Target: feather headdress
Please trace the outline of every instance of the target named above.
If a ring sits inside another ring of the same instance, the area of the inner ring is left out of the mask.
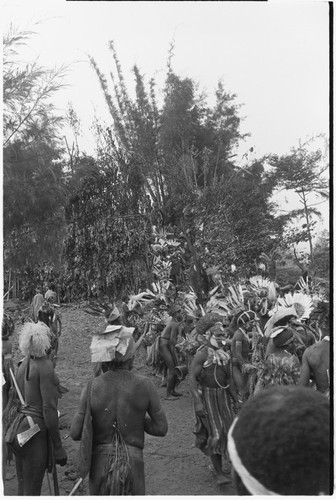
[[[48,326],[41,322],[36,323],[28,322],[23,327],[20,333],[19,342],[19,347],[21,351],[24,356],[33,356],[37,358],[41,358],[45,356],[51,345],[50,340],[50,331]]]
[[[313,300],[310,296],[300,292],[292,294],[288,293],[282,298],[278,298],[278,302],[280,306],[286,307],[290,307],[294,306],[299,320],[308,319],[310,315],[314,308]]]
[[[264,333],[266,337],[270,336],[276,326],[278,326],[279,322],[283,323],[292,318],[297,318],[298,315],[294,306],[290,307],[277,306],[277,307],[270,311],[271,317],[267,322],[264,328]]]

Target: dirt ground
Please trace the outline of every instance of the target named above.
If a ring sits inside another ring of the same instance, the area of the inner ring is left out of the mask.
[[[152,379],[157,388],[163,408],[167,416],[169,428],[167,435],[163,438],[146,435],[144,452],[146,484],[146,495],[236,495],[232,485],[218,486],[209,468],[210,460],[194,447],[193,429],[195,420],[191,397],[188,386],[188,376],[177,389],[184,395],[176,401],[164,401],[165,389],[160,387],[160,379],[151,375],[151,369],[145,365],[145,350],[141,347],[138,351],[133,370]],[[61,306],[62,322],[63,326],[56,370],[62,385],[70,390],[59,400],[60,420],[60,432],[68,457],[68,464],[63,467],[57,466],[57,470],[60,495],[68,496],[78,478],[77,465],[79,442],[73,442],[69,435],[70,425],[78,404],[81,391],[92,375],[92,368],[89,349],[92,333],[105,325],[103,320],[85,313],[80,306]],[[14,460],[7,468],[4,484],[4,495],[17,495],[17,483]],[[49,496],[54,494],[52,476],[46,473],[43,484],[42,495]],[[17,324],[14,336],[14,360],[19,361],[18,338],[21,325]],[[87,478],[74,495],[89,495]]]

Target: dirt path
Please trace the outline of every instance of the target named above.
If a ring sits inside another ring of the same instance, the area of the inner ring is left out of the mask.
[[[176,401],[164,401],[165,389],[161,388],[159,379],[151,375],[150,370],[145,364],[145,351],[141,347],[135,361],[134,370],[151,378],[157,388],[162,405],[167,415],[169,430],[166,436],[162,438],[146,435],[144,452],[147,495],[235,495],[232,485],[218,487],[208,467],[210,462],[193,444],[194,436],[192,432],[194,424],[194,417],[191,397],[188,388],[188,379],[182,382],[178,389],[184,395]],[[69,393],[65,394],[59,402],[61,436],[68,455],[68,464],[64,467],[57,466],[60,495],[68,495],[77,480],[77,466],[79,442],[73,442],[69,435],[70,425],[78,403],[81,391],[92,374],[92,366],[90,362],[91,333],[104,326],[104,322],[100,319],[87,314],[77,306],[61,307],[63,328],[56,370],[62,384],[69,389]],[[17,483],[14,462],[8,467],[4,488],[5,495],[17,495]],[[50,489],[46,474],[41,494],[49,496],[53,491],[52,478],[49,474]],[[87,478],[77,491],[75,495],[89,495]],[[13,344],[17,347],[19,328],[17,325]],[[16,360],[21,359],[17,348],[14,355]]]

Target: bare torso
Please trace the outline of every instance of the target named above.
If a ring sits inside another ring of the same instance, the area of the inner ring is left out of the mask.
[[[229,367],[212,364],[208,366],[204,367],[204,363],[208,357],[207,351],[207,347],[205,347],[196,354],[197,358],[196,363],[202,366],[201,372],[197,378],[200,385],[206,387],[213,388],[224,387],[228,385],[229,371]]]
[[[61,444],[58,426],[57,404],[60,396],[58,390],[59,380],[54,370],[54,366],[51,360],[46,357],[35,359],[30,359],[29,374],[28,380],[26,380],[26,374],[28,358],[26,357],[20,365],[16,377],[19,388],[26,403],[40,413],[43,418],[54,445],[56,449],[61,449]]]
[[[129,445],[144,448],[144,436],[145,432],[152,435],[161,436],[165,435],[167,431],[167,420],[161,407],[159,398],[153,383],[145,377],[133,373],[129,370],[124,368],[107,371],[93,380],[91,391],[91,408],[93,428],[93,441],[94,445],[106,444],[111,443],[114,432],[114,424],[117,423],[125,442]],[[81,439],[87,400],[87,386],[82,392],[79,408],[72,422],[70,433],[74,440]]]
[[[329,381],[328,374],[330,367],[330,341],[322,340],[309,347],[304,354],[311,373],[313,379],[316,384],[317,390],[324,392],[329,388]]]
[[[132,374],[129,370],[118,370],[116,371],[108,371],[98,378],[94,380],[92,387],[91,408],[93,419],[93,426],[94,444],[101,444],[110,443],[114,432],[113,424],[117,418],[119,422],[119,428],[127,444],[143,448],[144,444],[144,419],[149,403],[149,398],[147,392],[147,379]]]
[[[247,334],[242,331],[243,330],[237,329],[234,334],[231,342],[231,346],[232,358],[235,359],[237,358],[237,343],[241,343],[241,354],[245,362],[248,360],[249,350],[250,352],[249,340]]]

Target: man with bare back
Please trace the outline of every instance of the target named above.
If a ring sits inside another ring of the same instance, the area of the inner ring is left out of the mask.
[[[303,355],[300,375],[299,384],[304,386],[308,386],[311,379],[316,385],[316,389],[324,394],[330,398],[330,341],[329,330],[330,326],[329,321],[329,312],[326,313],[322,321],[318,322],[318,328],[321,334],[322,340],[314,344],[306,349]]]
[[[158,395],[154,384],[147,378],[131,372],[135,352],[137,347],[131,334],[127,333],[130,329],[121,326],[113,342],[113,331],[106,334],[106,344],[119,342],[114,353],[106,356],[114,358],[101,363],[102,373],[91,382],[82,392],[78,410],[73,420],[70,433],[73,440],[80,440],[83,434],[84,420],[88,398],[92,419],[93,439],[89,485],[90,489],[90,495],[145,495],[145,482],[143,453],[145,433],[156,436],[164,436],[168,429],[167,419],[161,407]],[[117,350],[123,342],[125,347]]]
[[[15,455],[18,484],[18,495],[40,495],[44,475],[49,464],[51,453],[56,463],[64,466],[67,461],[67,456],[62,444],[58,426],[57,404],[60,396],[59,389],[59,381],[54,369],[53,362],[48,358],[47,354],[50,349],[49,328],[41,322],[35,324],[30,322],[24,325],[20,334],[19,346],[22,353],[25,357],[20,363],[16,377],[17,382],[26,405],[20,407],[16,422],[13,428],[13,438],[10,445]],[[34,424],[38,425],[39,431],[34,435],[21,447],[18,442],[16,435],[28,430],[29,426],[26,416],[33,419]]]

